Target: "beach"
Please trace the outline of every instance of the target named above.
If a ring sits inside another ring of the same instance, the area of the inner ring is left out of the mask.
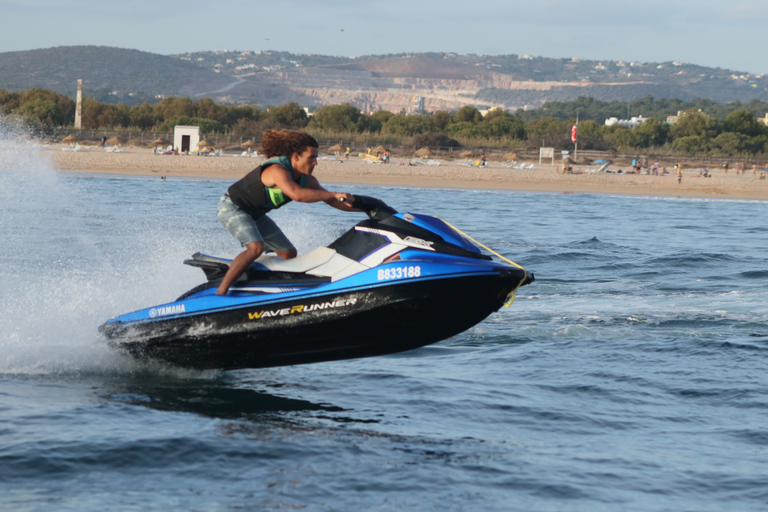
[[[492,161],[482,168],[453,161],[433,160],[439,165],[411,164],[412,159],[394,157],[390,163],[370,163],[352,154],[348,159],[325,154],[321,151],[320,159],[314,173],[321,183],[388,185],[410,187],[507,190],[570,193],[587,193],[768,200],[768,179],[759,179],[761,168],[754,175],[751,168],[744,174],[737,174],[733,168],[726,173],[723,168],[710,168],[710,177],[701,177],[698,168],[683,168],[681,184],[677,182],[671,163],[665,163],[669,175],[628,174],[629,165],[612,165],[603,173],[594,172],[597,166],[573,166],[573,174],[563,173],[558,165],[540,164],[536,161],[522,162],[527,168],[513,168],[510,163]],[[176,177],[217,178],[237,180],[262,162],[263,158],[238,155],[208,156],[155,154],[151,148],[127,147],[113,152],[97,146],[82,146],[77,152],[67,145],[52,145],[44,150],[57,170],[65,172],[156,176],[169,178]]]

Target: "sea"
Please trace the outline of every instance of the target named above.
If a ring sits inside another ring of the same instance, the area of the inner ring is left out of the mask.
[[[536,274],[536,282],[519,290],[515,302],[462,334],[424,348],[388,356],[265,369],[196,371],[138,362],[110,348],[96,329],[110,317],[174,299],[205,279],[200,270],[181,263],[195,252],[235,255],[240,249],[214,216],[218,200],[231,180],[57,172],[39,142],[7,129],[0,145],[0,511],[230,511],[253,510],[360,511],[747,511],[768,509],[768,203],[732,199],[548,193],[332,184],[327,188],[378,197],[398,210],[438,216]],[[302,253],[331,242],[363,217],[315,204],[291,204],[273,216]],[[315,171],[322,183],[323,166],[343,164],[325,161]]]

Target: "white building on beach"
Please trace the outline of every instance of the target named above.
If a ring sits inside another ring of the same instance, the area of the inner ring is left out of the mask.
[[[174,149],[178,149],[181,153],[193,151],[198,148],[196,147],[200,141],[200,126],[186,126],[178,125],[174,127],[174,136],[173,145]]]

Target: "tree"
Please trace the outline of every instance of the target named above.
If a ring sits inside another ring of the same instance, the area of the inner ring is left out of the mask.
[[[731,156],[760,153],[765,151],[765,146],[768,139],[768,135],[758,135],[754,137],[749,137],[743,133],[730,132],[724,132],[717,136],[712,142],[712,146],[725,154]]]
[[[376,133],[380,132],[384,124],[380,118],[367,115],[361,114],[357,122],[357,131],[360,133],[368,132],[371,133]]]
[[[29,124],[36,127],[47,129],[65,124],[65,115],[60,106],[50,100],[36,99],[26,103],[17,110],[17,114],[25,120]]]
[[[475,123],[467,121],[456,123],[449,125],[446,131],[451,136],[463,138],[473,138],[498,140],[506,138],[524,140],[525,136],[525,130],[524,123],[513,116],[497,116],[489,121],[485,120],[479,123]]]
[[[64,125],[74,121],[75,102],[63,95],[55,93],[50,90],[38,88],[34,88],[20,93],[18,97],[18,104],[19,108],[24,106],[27,102],[34,102],[37,100],[41,100],[53,102],[59,107],[65,118]]]
[[[163,99],[160,103],[156,104],[153,108],[157,116],[163,121],[177,117],[196,117],[196,112],[194,106],[188,97],[181,98],[169,97]]]
[[[152,107],[146,102],[142,103],[129,109],[130,125],[138,128],[142,130],[150,130],[160,122],[160,119],[157,115]]]
[[[691,135],[682,137],[674,139],[672,145],[674,150],[689,156],[700,155],[709,152],[710,148],[710,144],[708,139],[699,135]]]
[[[82,128],[87,129],[126,127],[130,122],[129,115],[114,105],[106,105],[89,98],[83,99],[82,122]]]
[[[395,114],[387,110],[378,110],[370,115],[371,118],[379,119],[382,123],[386,123],[390,118],[394,117]]]
[[[426,117],[418,115],[404,115],[399,115],[393,116],[383,125],[382,132],[397,135],[404,135],[411,136],[423,133],[434,132],[435,128],[430,119]]]
[[[20,104],[20,94],[0,89],[0,113],[7,114],[19,108]]]
[[[692,136],[697,136],[703,139],[713,139],[717,134],[718,128],[716,119],[699,111],[695,107],[687,110],[680,116],[675,124],[671,127],[670,132],[674,139]]]
[[[552,117],[545,117],[538,120],[527,123],[525,127],[528,137],[529,142],[533,145],[541,147],[547,147],[552,146],[558,148],[564,148],[572,146],[570,135],[572,123],[564,121],[559,121]]]
[[[431,119],[437,130],[443,131],[446,130],[447,126],[452,122],[452,118],[451,114],[445,111],[439,110],[432,113]]]
[[[252,106],[245,105],[243,106],[233,106],[227,107],[224,113],[226,119],[222,122],[228,126],[233,127],[239,120],[259,121],[263,115],[259,109]]]
[[[358,131],[358,124],[361,114],[359,110],[348,103],[338,105],[328,105],[319,108],[313,116],[309,123],[308,127],[312,129],[323,130],[329,131],[335,133],[349,133]]]
[[[456,122],[449,125],[446,130],[447,134],[453,137],[468,138],[477,138],[482,137],[479,125],[468,121],[464,121],[462,122]]]
[[[526,139],[525,123],[519,118],[506,112],[497,109],[491,111],[483,120],[482,125],[486,125],[488,133],[496,137],[509,137],[520,140]]]
[[[278,128],[285,129],[300,129],[306,127],[308,122],[308,118],[306,112],[296,102],[292,102],[285,105],[276,107],[271,107],[263,114],[262,118],[265,128],[272,129]]]
[[[264,131],[261,123],[252,119],[240,118],[232,125],[231,132],[234,135],[246,137],[250,138],[261,137]]]
[[[195,117],[209,119],[217,121],[223,124],[226,120],[225,107],[218,105],[210,98],[203,98],[196,101],[194,104]]]
[[[378,110],[370,115],[371,122],[379,125],[379,130],[369,130],[372,131],[381,131],[381,128],[391,119],[396,115],[388,110]]]
[[[494,109],[484,117],[480,115],[479,111],[473,107],[466,106],[461,108],[453,118],[451,123],[447,125],[445,132],[451,136],[469,139],[471,138],[492,139],[498,140],[504,138],[525,139],[525,128],[522,120],[499,109]],[[441,125],[446,121],[448,114],[437,116],[437,120]],[[432,119],[437,129],[439,125],[435,123],[435,114]]]
[[[649,118],[642,123],[636,126],[633,131],[635,135],[635,145],[646,148],[651,147],[657,147],[662,146],[668,142],[670,129],[668,124],[656,118]]]
[[[476,123],[482,121],[483,117],[479,110],[471,106],[467,105],[460,108],[453,117],[453,122],[458,123],[463,122],[467,122]]]
[[[732,132],[742,134],[751,137],[757,136],[764,132],[763,127],[749,111],[745,110],[738,110],[740,111],[735,111],[726,116],[723,125],[723,130],[726,132]]]
[[[639,138],[634,131],[628,127],[619,125],[608,126],[603,138],[609,143],[611,147],[624,150],[633,149],[639,146],[637,139]]]
[[[394,116],[390,111],[384,110],[379,110],[370,115],[361,115],[358,121],[358,131],[362,133],[365,132],[376,133],[381,132],[383,126],[388,120]]]

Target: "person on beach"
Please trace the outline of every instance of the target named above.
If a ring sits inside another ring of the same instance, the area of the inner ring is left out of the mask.
[[[293,200],[306,203],[323,202],[342,211],[359,211],[352,207],[355,197],[348,193],[326,191],[312,174],[317,163],[319,143],[311,136],[303,132],[270,130],[263,134],[262,149],[268,159],[230,187],[220,201],[217,212],[218,219],[246,250],[234,258],[216,293],[225,296],[232,283],[236,281],[249,265],[267,249],[286,259],[297,257],[297,250],[274,222],[266,215],[269,211],[279,208]]]

